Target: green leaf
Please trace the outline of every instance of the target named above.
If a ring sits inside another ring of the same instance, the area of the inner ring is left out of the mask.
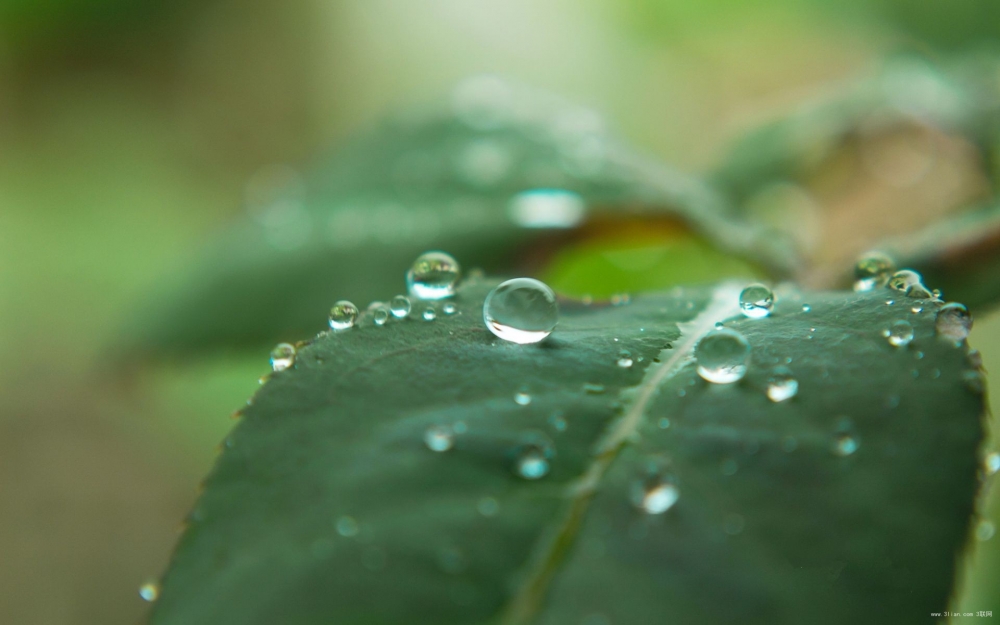
[[[982,436],[982,380],[965,347],[935,336],[935,302],[886,301],[888,291],[811,293],[782,290],[772,317],[742,318],[733,286],[640,295],[619,307],[562,301],[560,323],[549,338],[535,346],[501,342],[482,324],[481,307],[493,281],[467,280],[454,300],[459,313],[424,322],[417,313],[379,328],[366,316],[351,330],[324,334],[299,348],[294,368],[275,373],[254,398],[229,439],[188,522],[150,619],[155,625],[365,623],[575,623],[586,622],[769,623],[916,622],[945,609],[978,487],[976,450]],[[735,385],[709,385],[697,375],[691,356],[694,345],[718,321],[744,334],[753,348],[749,373]],[[675,476],[680,499],[661,515],[642,512],[633,499],[650,466],[665,467]],[[795,398],[775,404],[765,394],[768,377],[776,365],[788,366],[800,384]],[[519,455],[551,440],[548,475],[532,481],[517,476]],[[911,322],[916,336],[906,348],[891,347],[881,331],[900,318]],[[435,426],[451,427],[453,448],[435,453],[424,444],[425,432]],[[845,434],[858,448],[845,456]],[[632,367],[618,365],[627,349]]]
[[[696,236],[764,268],[771,275],[789,276],[795,263],[788,247],[733,214],[723,198],[701,182],[641,155],[613,139],[596,113],[527,88],[483,77],[459,85],[449,106],[392,120],[340,150],[299,185],[258,179],[250,196],[249,216],[224,235],[183,275],[161,284],[124,335],[134,342],[126,348],[133,354],[181,353],[234,345],[253,345],[315,334],[334,294],[362,303],[390,294],[401,283],[398,271],[427,249],[446,249],[468,266],[493,271],[519,270],[546,257],[551,244],[584,226],[602,227],[634,216],[682,222]],[[532,227],[519,215],[519,193],[544,189],[559,190],[570,214],[561,227]],[[709,273],[710,282],[728,277],[728,263]],[[583,206],[579,224],[572,214]]]

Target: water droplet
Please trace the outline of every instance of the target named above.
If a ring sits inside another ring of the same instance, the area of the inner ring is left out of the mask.
[[[330,310],[329,321],[330,328],[337,331],[353,328],[359,312],[357,307],[351,301],[341,300],[336,303]]]
[[[158,599],[160,592],[160,587],[158,583],[151,581],[140,586],[139,590],[139,594],[142,599],[148,602],[154,602]]]
[[[646,514],[657,515],[664,513],[676,504],[679,498],[679,490],[674,477],[668,472],[655,464],[651,464],[647,469],[645,474],[632,484],[630,496],[633,505]]]
[[[993,538],[995,534],[995,526],[991,521],[983,519],[977,524],[975,533],[977,541],[987,541]]]
[[[598,395],[605,393],[605,388],[602,384],[588,383],[583,384],[583,389],[586,394]]]
[[[897,320],[890,325],[887,329],[883,330],[883,336],[887,338],[888,342],[895,347],[905,347],[911,342],[914,336],[914,330],[912,325],[908,322],[904,320]]]
[[[279,343],[271,352],[270,357],[270,361],[273,371],[282,371],[291,367],[294,363],[296,352],[296,348],[292,345],[288,343]]]
[[[834,441],[833,450],[836,455],[843,456],[847,456],[853,454],[858,449],[859,445],[856,439],[847,434],[839,434]]]
[[[922,306],[913,306],[910,311],[914,314],[920,314],[923,310]]]
[[[737,331],[727,328],[711,331],[700,339],[694,350],[697,366],[697,372],[704,379],[715,384],[725,384],[737,382],[746,374],[751,348],[745,337]]]
[[[434,321],[436,318],[436,310],[432,307],[427,307],[422,313],[422,318],[427,321]]]
[[[518,391],[514,397],[515,403],[522,406],[525,406],[531,403],[532,399],[531,395],[526,391]]]
[[[891,258],[884,253],[872,251],[860,256],[855,264],[854,273],[855,277],[854,290],[859,292],[872,291],[875,287],[885,285],[895,269],[895,265]]]
[[[558,320],[558,308],[555,295],[549,287],[540,281],[528,278],[517,278],[501,283],[488,294],[484,303],[483,314],[486,325],[495,335],[504,340],[520,344],[527,344],[539,342],[548,336],[556,325]]]
[[[396,295],[390,302],[390,310],[392,315],[399,319],[407,318],[411,310],[411,301],[406,295]]]
[[[798,382],[793,376],[790,370],[784,367],[776,367],[768,381],[767,394],[769,399],[774,402],[781,402],[796,396],[798,389]]]
[[[935,328],[938,335],[949,340],[959,343],[967,339],[973,324],[973,319],[965,305],[958,303],[949,303],[942,306],[937,313],[935,324]]]
[[[671,423],[669,418],[665,417],[661,417],[658,422],[658,425],[660,429],[665,429],[669,428]]]
[[[373,323],[377,326],[384,326],[387,322],[390,316],[390,309],[384,305],[379,306],[381,307],[375,308],[372,312]]]
[[[985,391],[985,381],[982,373],[978,370],[969,370],[962,373],[963,382],[967,389],[977,394],[982,395]]]
[[[336,529],[339,534],[344,537],[353,537],[357,535],[359,531],[359,526],[357,522],[353,517],[344,515],[339,518],[336,523]]]
[[[983,460],[983,466],[985,475],[988,477],[993,475],[1000,471],[1000,453],[994,451],[986,455]]]
[[[805,312],[810,312],[811,310],[811,306],[808,304],[803,304],[802,307],[802,311]]]
[[[438,300],[454,296],[456,285],[460,276],[460,268],[458,263],[453,257],[446,253],[438,251],[431,251],[420,255],[415,261],[407,273],[406,278],[409,295],[423,300]]]
[[[454,443],[454,435],[452,429],[446,426],[440,425],[436,425],[428,428],[425,432],[424,437],[424,441],[429,450],[436,452],[443,452],[452,448]]]
[[[528,480],[537,480],[548,474],[550,470],[550,460],[555,456],[555,450],[548,438],[540,434],[535,434],[528,437],[526,441],[518,448],[514,465],[516,474],[521,477]]]
[[[566,430],[568,425],[566,420],[561,412],[556,412],[549,416],[548,422],[557,432],[562,432]]]
[[[621,350],[617,361],[617,365],[622,368],[631,368],[634,363],[631,354],[628,350]]]
[[[524,228],[570,228],[575,226],[583,219],[585,212],[585,204],[583,198],[575,192],[559,189],[534,189],[517,194],[508,202],[507,211],[512,221]]]
[[[740,309],[746,317],[753,318],[762,318],[770,315],[773,308],[774,300],[774,294],[768,287],[761,284],[754,284],[744,288],[739,297],[739,301]]]
[[[477,504],[477,511],[484,516],[490,517],[496,515],[499,511],[499,503],[494,497],[482,497]]]
[[[457,308],[454,303],[449,302],[444,304],[442,308],[442,312],[446,315],[453,315],[457,312]]]
[[[909,270],[901,270],[893,274],[888,283],[888,288],[902,293],[909,297],[917,299],[931,299],[932,295],[923,284],[921,275],[915,271]]]

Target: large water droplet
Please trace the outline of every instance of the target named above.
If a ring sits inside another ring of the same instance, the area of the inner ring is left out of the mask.
[[[487,295],[483,309],[484,321],[492,333],[504,340],[520,344],[527,344],[539,342],[548,336],[556,325],[558,320],[558,308],[554,292],[542,282],[529,278],[517,278],[501,283]]]
[[[876,287],[886,284],[895,269],[895,265],[891,258],[880,252],[869,252],[859,257],[855,265],[854,272],[855,279],[854,290],[859,292],[870,291]]]
[[[973,319],[965,305],[958,303],[948,303],[940,308],[936,317],[935,328],[938,335],[949,340],[960,342],[967,338],[973,325]]]
[[[425,432],[424,437],[424,442],[429,449],[435,452],[443,452],[451,449],[454,443],[454,435],[452,429],[446,426],[439,425],[429,427]]]
[[[507,208],[509,217],[520,226],[528,228],[570,228],[578,224],[583,218],[585,211],[585,203],[581,196],[574,192],[558,189],[534,189],[517,194],[510,201]]]
[[[296,348],[292,345],[288,343],[279,343],[271,352],[270,357],[270,361],[273,371],[282,371],[291,367],[294,363],[296,352]]]
[[[139,587],[139,594],[142,599],[148,602],[154,602],[158,599],[160,591],[160,587],[158,583],[150,581]]]
[[[635,507],[645,513],[655,515],[662,514],[675,505],[679,498],[679,490],[674,477],[662,467],[654,463],[648,466],[643,476],[635,480],[631,485],[630,499]]]
[[[352,302],[345,300],[340,300],[331,309],[329,317],[329,325],[331,329],[337,331],[349,329],[353,327],[358,316],[359,310]]]
[[[888,282],[888,287],[893,290],[900,292],[912,298],[919,299],[931,299],[933,296],[923,284],[921,275],[915,271],[909,270],[901,270],[894,273]]]
[[[431,251],[420,255],[414,262],[406,276],[408,291],[411,296],[426,300],[437,300],[453,296],[460,274],[460,268],[458,263],[453,257],[446,253],[438,251]]]
[[[695,348],[694,352],[697,363],[697,372],[701,377],[710,382],[720,384],[734,383],[743,378],[747,370],[747,364],[750,356],[751,348],[745,337],[737,331],[727,328],[712,330],[701,338]]]
[[[411,310],[411,301],[406,295],[396,295],[390,302],[390,310],[392,315],[399,319],[407,318]]]
[[[778,367],[774,369],[768,381],[767,394],[769,399],[774,402],[782,402],[795,396],[798,391],[798,382],[793,376],[790,370],[784,367]]]
[[[555,454],[555,450],[548,438],[540,434],[535,434],[528,437],[524,443],[517,448],[514,464],[515,473],[522,478],[530,480],[540,479],[549,473],[551,460]]]
[[[883,335],[893,347],[904,347],[910,343],[914,337],[914,330],[912,325],[908,322],[904,320],[897,320],[890,325],[887,329],[883,330]]]
[[[761,318],[770,315],[773,308],[774,300],[774,294],[767,286],[760,284],[754,284],[747,287],[740,293],[739,300],[740,308],[744,315],[750,318]]]

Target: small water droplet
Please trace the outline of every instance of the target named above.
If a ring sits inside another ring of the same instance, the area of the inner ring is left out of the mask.
[[[536,343],[544,339],[552,332],[558,321],[558,308],[554,292],[546,285],[540,281],[528,278],[517,278],[501,283],[488,294],[484,303],[483,312],[485,323],[492,333],[504,340],[520,344]]]
[[[914,314],[920,314],[923,310],[922,306],[913,306],[910,311]]]
[[[452,448],[454,443],[454,435],[452,429],[446,426],[440,425],[436,425],[428,428],[425,432],[424,437],[424,441],[429,450],[436,452],[443,452]]]
[[[802,311],[805,312],[810,312],[811,310],[811,306],[808,304],[803,304],[802,307]]]
[[[416,259],[406,275],[407,288],[410,296],[425,300],[438,300],[453,296],[460,276],[460,268],[458,262],[449,254],[439,251],[431,251],[421,255]]]
[[[995,526],[991,521],[983,519],[977,524],[975,533],[977,541],[987,541],[993,538],[995,534]]]
[[[566,430],[568,425],[566,420],[561,412],[556,412],[549,416],[548,422],[557,432],[562,432]]]
[[[288,343],[279,343],[271,352],[270,357],[270,361],[273,371],[282,371],[291,367],[294,363],[296,352],[296,348],[292,345]]]
[[[727,328],[711,331],[700,339],[694,350],[697,366],[697,372],[704,379],[715,384],[725,384],[737,382],[746,374],[751,348],[745,337],[737,331]]]
[[[836,455],[843,456],[847,456],[853,454],[858,449],[859,445],[856,439],[847,434],[839,434],[834,441],[833,450]]]
[[[920,299],[930,299],[933,297],[923,284],[921,275],[915,271],[909,270],[901,270],[893,274],[888,283],[888,287],[893,290],[900,292],[911,298]]]
[[[442,308],[442,312],[446,315],[453,315],[457,312],[457,308],[454,303],[449,302],[444,304]]]
[[[496,515],[499,511],[499,502],[493,497],[482,497],[477,504],[477,511],[484,516],[489,517]]]
[[[610,302],[612,306],[623,306],[627,305],[631,303],[631,296],[625,292],[620,294],[613,294],[610,298]]]
[[[338,301],[331,309],[329,316],[329,325],[332,330],[339,331],[353,328],[359,312],[357,307],[352,302],[345,300]]]
[[[760,284],[753,284],[743,289],[739,297],[739,301],[740,309],[746,317],[753,318],[762,318],[771,314],[774,303],[774,294],[767,286]]]
[[[383,304],[372,311],[372,315],[373,321],[376,326],[384,326],[387,322],[390,316],[390,309]]]
[[[994,451],[986,455],[983,460],[983,464],[984,474],[988,477],[993,475],[1000,471],[1000,452]]]
[[[661,417],[658,422],[658,425],[660,429],[665,429],[669,428],[671,423],[669,418],[665,417]]]
[[[855,279],[854,290],[860,292],[871,291],[876,287],[886,284],[895,269],[895,265],[891,258],[882,252],[873,251],[864,254],[858,258],[854,270]]]
[[[598,395],[605,393],[605,388],[602,384],[588,383],[583,384],[583,389],[586,394]]]
[[[635,507],[646,514],[655,515],[663,514],[675,505],[679,498],[679,490],[672,474],[656,464],[650,464],[644,475],[633,482],[630,495],[631,501]]]
[[[904,320],[897,320],[890,325],[887,329],[883,330],[883,335],[893,347],[905,347],[911,342],[914,336],[914,330],[912,325],[908,322]]]
[[[397,318],[400,319],[406,318],[409,314],[412,307],[410,299],[404,295],[396,295],[390,302],[390,310],[392,315]]]
[[[548,438],[540,434],[534,434],[526,438],[525,442],[517,448],[514,466],[516,474],[526,480],[537,480],[548,474],[550,470],[550,460],[555,456],[555,450]]]
[[[790,370],[784,367],[776,367],[768,381],[767,394],[769,399],[774,402],[781,402],[789,399],[795,396],[798,391],[798,382],[793,376]]]
[[[518,225],[525,228],[572,228],[581,222],[585,213],[585,202],[579,194],[561,189],[534,189],[519,193],[512,197],[507,207],[508,216]]]
[[[158,583],[153,581],[150,581],[139,587],[139,594],[142,599],[148,602],[154,602],[158,599],[160,592],[160,587]]]
[[[436,310],[432,307],[428,307],[423,310],[422,317],[425,321],[434,321],[436,318]]]
[[[357,535],[359,531],[359,526],[357,522],[353,517],[344,515],[339,518],[336,523],[336,529],[339,534],[344,537],[353,537]]]
[[[515,402],[519,405],[524,406],[531,404],[532,399],[531,395],[526,391],[518,391],[514,397]]]
[[[617,361],[617,365],[622,368],[630,368],[633,366],[634,362],[630,352],[627,350],[621,350],[619,353],[619,357]]]
[[[973,319],[965,305],[958,303],[947,303],[938,310],[935,323],[937,335],[960,344],[969,336],[973,323]]]

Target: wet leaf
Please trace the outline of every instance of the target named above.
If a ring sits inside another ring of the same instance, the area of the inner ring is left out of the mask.
[[[970,364],[965,347],[935,337],[935,303],[926,300],[918,314],[903,300],[886,305],[887,291],[807,293],[781,288],[771,317],[743,318],[734,286],[639,295],[615,305],[561,301],[561,321],[549,338],[535,346],[504,343],[482,324],[482,304],[494,281],[466,280],[455,298],[458,313],[426,321],[416,315],[378,327],[365,315],[354,329],[321,335],[299,347],[294,366],[270,376],[231,435],[188,522],[150,619],[155,625],[362,623],[651,623],[668,619],[679,623],[915,622],[945,608],[973,508],[983,405],[981,374]],[[718,322],[743,334],[753,348],[748,374],[738,383],[714,386],[700,379],[690,358],[696,342]],[[778,404],[766,396],[768,381],[775,367],[786,367],[800,384],[797,395]],[[903,318],[914,327],[914,339],[905,347],[893,347],[881,332]]]

